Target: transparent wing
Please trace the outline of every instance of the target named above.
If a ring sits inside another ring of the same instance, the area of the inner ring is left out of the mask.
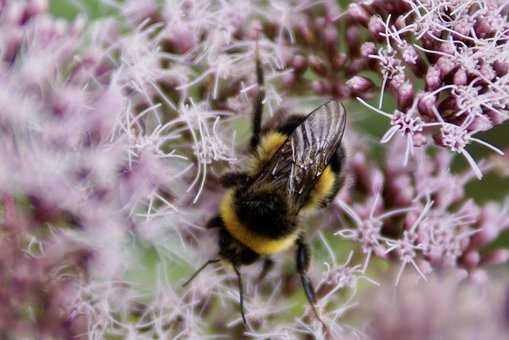
[[[284,143],[266,164],[261,172],[252,182],[253,189],[269,183],[273,188],[286,191],[290,199],[298,209],[304,204],[316,182],[329,163],[331,158],[341,143],[346,123],[346,115],[344,107],[339,102],[331,100],[312,111],[292,133]]]

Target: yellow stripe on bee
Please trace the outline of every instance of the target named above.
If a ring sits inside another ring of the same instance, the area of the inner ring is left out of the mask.
[[[311,192],[308,201],[304,206],[303,209],[306,210],[317,208],[321,202],[327,198],[333,191],[336,179],[336,176],[330,166],[327,166],[319,179],[316,183],[315,186]]]
[[[259,235],[250,230],[240,222],[235,211],[234,204],[234,191],[233,189],[226,192],[220,206],[220,213],[227,230],[234,238],[252,250],[261,255],[268,255],[280,252],[288,248],[293,245],[298,236],[298,231],[295,232],[282,239],[273,239]]]
[[[288,137],[287,135],[279,132],[271,132],[263,136],[257,148],[256,152],[256,156],[251,159],[251,164],[252,173],[257,173],[260,169],[263,164],[268,161],[281,146],[285,142]]]

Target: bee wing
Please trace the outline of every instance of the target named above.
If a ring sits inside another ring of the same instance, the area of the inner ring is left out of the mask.
[[[321,175],[329,163],[331,158],[339,146],[343,137],[346,121],[346,114],[343,105],[336,101],[332,100],[320,106],[305,117],[302,123],[297,127],[273,156],[266,164],[263,169],[251,184],[256,188],[269,182],[273,187],[285,191],[296,208],[300,209],[307,199],[317,180]]]

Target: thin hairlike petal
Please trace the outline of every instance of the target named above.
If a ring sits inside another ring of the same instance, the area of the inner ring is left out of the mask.
[[[467,151],[463,150],[461,152],[462,154],[468,162],[475,174],[478,179],[482,179],[483,175],[479,167],[475,161],[472,157]]]
[[[384,134],[385,135],[381,138],[380,143],[384,144],[390,141],[393,136],[398,132],[399,128],[398,126],[393,126]]]

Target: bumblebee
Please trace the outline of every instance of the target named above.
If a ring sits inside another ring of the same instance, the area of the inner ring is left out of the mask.
[[[219,213],[207,223],[207,228],[217,228],[219,232],[218,244],[219,248],[218,258],[211,259],[201,266],[184,285],[185,286],[210,264],[223,261],[231,265],[237,276],[240,296],[240,309],[243,322],[246,324],[243,300],[243,287],[240,266],[249,265],[259,260],[263,260],[263,267],[258,279],[262,280],[270,270],[274,263],[270,256],[295,246],[296,268],[299,274],[305,294],[315,316],[321,321],[315,306],[316,299],[313,286],[307,274],[310,262],[310,252],[303,233],[302,217],[319,207],[325,207],[335,196],[340,189],[341,181],[340,175],[344,157],[344,151],[341,144],[346,122],[346,115],[343,105],[333,100],[320,106],[306,116],[291,115],[274,130],[264,130],[261,126],[264,94],[263,87],[263,73],[258,57],[256,61],[257,79],[260,90],[256,99],[252,117],[253,133],[250,142],[251,157],[248,169],[242,172],[229,172],[221,177],[221,182],[227,190],[219,206]]]

